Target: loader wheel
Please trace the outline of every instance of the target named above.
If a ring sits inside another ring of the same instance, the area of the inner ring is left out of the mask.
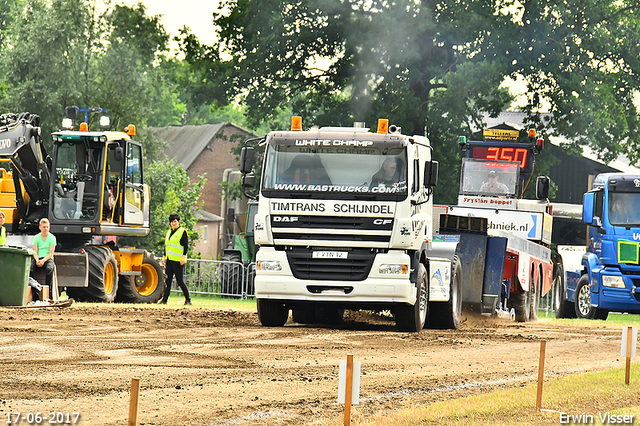
[[[236,254],[224,254],[222,259],[225,263],[222,264],[221,275],[221,287],[220,291],[223,296],[231,296],[242,295],[243,289],[242,276],[243,278],[242,269],[242,258]]]
[[[124,301],[132,303],[157,303],[163,295],[165,287],[165,276],[162,267],[158,261],[150,255],[145,254],[141,270],[142,275],[126,277],[122,277],[118,299]]]
[[[437,329],[458,329],[460,324],[462,309],[462,270],[460,262],[456,255],[452,267],[452,279],[450,285],[450,298],[448,302],[431,302],[429,309],[429,314],[427,320],[427,327]]]
[[[87,254],[89,265],[89,274],[88,287],[73,287],[67,288],[67,292],[68,296],[80,301],[101,302],[113,302],[117,293],[118,287],[117,260],[110,248],[103,246],[88,246],[84,248]]]
[[[401,304],[394,309],[394,315],[398,329],[407,332],[417,332],[421,331],[425,324],[427,317],[429,291],[428,286],[428,280],[425,266],[419,263],[418,268],[416,287],[416,300],[414,305]]]

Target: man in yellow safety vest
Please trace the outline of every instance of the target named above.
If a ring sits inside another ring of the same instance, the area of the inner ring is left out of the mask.
[[[165,255],[161,263],[165,266],[165,272],[167,276],[165,291],[161,303],[166,304],[171,291],[173,276],[175,275],[176,280],[182,291],[185,297],[185,305],[192,305],[188,289],[184,282],[184,266],[187,260],[188,242],[188,236],[186,230],[180,226],[180,216],[176,213],[172,213],[169,218],[171,229],[168,230],[165,239]]]

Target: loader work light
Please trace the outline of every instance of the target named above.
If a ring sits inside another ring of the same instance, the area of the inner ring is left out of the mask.
[[[99,116],[98,122],[98,126],[100,130],[109,130],[111,127],[111,119],[110,115],[106,114]]]

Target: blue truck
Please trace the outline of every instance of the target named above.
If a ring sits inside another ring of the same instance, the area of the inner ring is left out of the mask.
[[[608,173],[596,175],[590,191],[584,194],[582,210],[582,226],[588,225],[586,248],[579,266],[572,268],[565,264],[565,282],[556,287],[554,305],[557,318],[569,318],[573,317],[605,320],[610,312],[640,314],[640,174]]]

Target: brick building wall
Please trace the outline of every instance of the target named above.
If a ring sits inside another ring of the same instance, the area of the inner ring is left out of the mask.
[[[223,180],[224,171],[227,169],[238,169],[238,164],[236,156],[230,151],[238,145],[237,139],[239,132],[238,128],[230,126],[225,126],[218,134],[222,133],[222,136],[218,136],[205,147],[187,170],[188,175],[191,181],[197,181],[198,176],[206,173],[207,181],[204,187],[201,199],[205,202],[200,208],[204,210],[225,217],[224,212],[221,212],[222,197],[220,184]],[[249,134],[243,132],[246,140]]]

